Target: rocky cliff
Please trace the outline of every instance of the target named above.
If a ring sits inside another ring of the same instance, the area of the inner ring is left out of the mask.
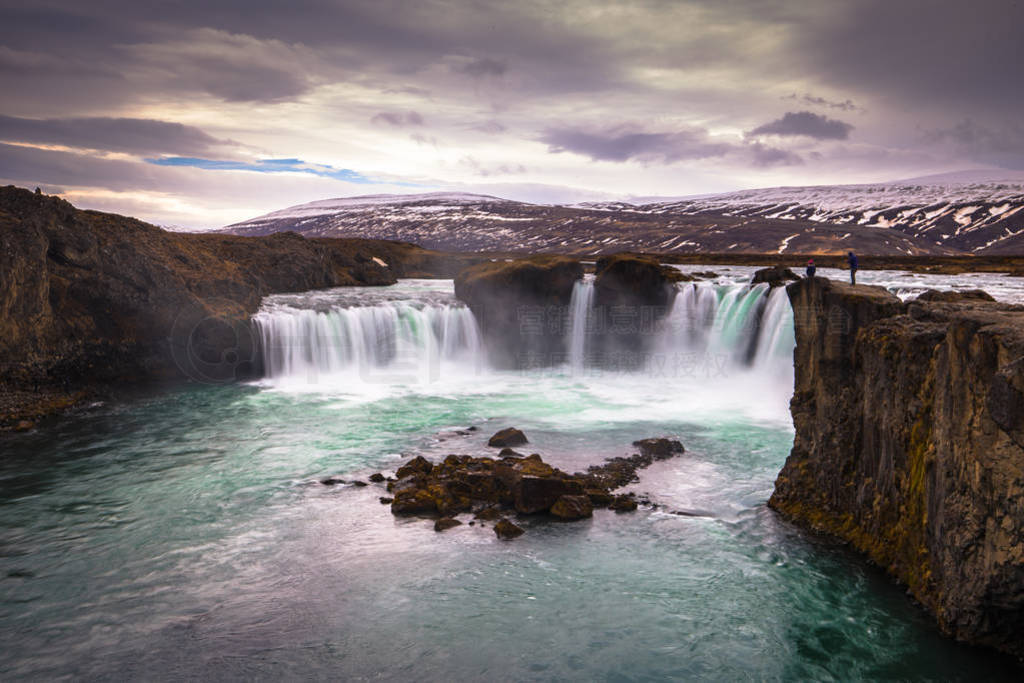
[[[464,264],[464,259],[428,251],[407,244],[364,240],[309,240],[290,232],[258,238],[172,233],[127,217],[79,210],[63,200],[12,187],[0,188],[0,427],[28,420],[72,403],[85,390],[103,383],[186,377],[203,381],[226,381],[252,371],[254,355],[247,322],[265,294],[346,285],[381,285],[393,283],[398,276],[449,275]]]
[[[537,256],[529,258],[489,261],[468,267],[457,275],[454,283],[456,296],[470,307],[481,329],[492,363],[499,367],[524,368],[556,364],[566,359],[565,339],[568,310],[575,283],[583,277],[583,266],[578,260],[560,256]]]
[[[790,520],[843,538],[901,580],[947,631],[957,638],[1024,656],[1024,449],[1024,309],[985,301],[974,295],[904,303],[880,288],[846,285],[819,278],[802,280],[788,287],[796,323],[795,390],[791,405],[796,433],[793,449],[779,477],[769,504]]]

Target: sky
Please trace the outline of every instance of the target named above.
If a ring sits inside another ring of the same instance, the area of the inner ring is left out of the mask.
[[[688,195],[769,186],[875,182],[967,169],[1024,169],[1024,91],[1020,69],[1024,61],[1024,0],[975,0],[971,3],[928,0],[688,0],[671,1],[396,0],[88,0],[0,1],[0,181],[62,195],[77,205],[137,216],[162,225],[193,229],[217,227],[292,205],[330,197],[440,191],[476,192],[541,203]]]

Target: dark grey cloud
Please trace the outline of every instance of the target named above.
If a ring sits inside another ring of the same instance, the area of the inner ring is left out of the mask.
[[[973,110],[977,116],[1017,118],[1024,103],[1024,89],[1016,86],[1020,81],[1020,65],[1024,63],[1024,46],[1020,28],[1024,23],[1024,2],[1013,0],[976,0],[972,2],[936,2],[932,0],[862,0],[836,4],[831,12],[821,14],[814,31],[808,31],[795,47],[832,85],[884,97],[892,102],[923,110],[945,107],[959,117]]]
[[[380,112],[371,117],[371,122],[377,124],[383,124],[397,127],[410,126],[421,126],[425,123],[422,115],[415,111],[410,110],[406,112]]]
[[[549,153],[569,152],[582,155],[596,161],[657,163],[670,164],[682,161],[715,158],[728,159],[757,167],[788,166],[802,164],[803,160],[799,155],[758,142],[736,143],[712,139],[705,129],[695,128],[672,132],[641,132],[618,129],[597,133],[563,127],[547,129],[541,137],[541,141],[549,145]]]
[[[86,148],[143,155],[166,154],[191,155],[205,154],[217,147],[238,145],[232,141],[215,138],[198,128],[177,123],[148,119],[95,117],[91,118],[45,119],[32,119],[0,115],[0,141]]]
[[[998,127],[985,126],[972,119],[965,119],[948,128],[926,131],[922,137],[925,144],[952,147],[955,152],[969,158],[975,162],[1019,170],[1024,169],[1024,126],[1017,122]]]
[[[0,143],[0,178],[24,185],[56,185],[97,187],[115,191],[155,190],[166,191],[168,186],[159,168],[142,163],[127,160],[99,158],[86,154],[49,150]]]
[[[785,150],[768,146],[758,142],[756,142],[748,146],[753,164],[758,167],[789,166],[803,164],[804,162],[803,158],[798,154]]]
[[[47,0],[29,7],[0,2],[0,43],[14,67],[3,70],[4,55],[0,53],[0,89],[22,93],[22,100],[35,102],[36,108],[19,108],[16,113],[38,115],[67,106],[106,109],[151,94],[203,92],[230,101],[278,101],[298,98],[320,84],[346,81],[373,82],[387,92],[419,85],[432,92],[458,87],[440,82],[439,70],[429,81],[409,82],[434,65],[447,65],[446,72],[479,78],[500,77],[508,71],[508,55],[534,76],[518,87],[535,93],[576,92],[606,88],[615,66],[606,41],[564,21],[550,21],[535,5],[482,0],[475,2],[448,0],[411,4],[394,0],[296,0],[286,5],[268,0],[191,0],[154,6],[129,0],[105,0],[83,3],[72,0]],[[89,64],[91,76],[72,78],[68,70]],[[24,63],[34,64],[32,78],[15,66]]]
[[[705,130],[696,129],[665,133],[614,131],[599,133],[587,132],[571,128],[560,127],[546,130],[540,139],[549,146],[549,151],[553,153],[570,152],[586,156],[596,161],[609,161],[622,162],[634,160],[667,164],[683,160],[725,156],[734,148],[730,144],[712,141]]]
[[[864,112],[863,108],[855,104],[852,100],[848,98],[842,101],[830,100],[826,98],[805,93],[801,97],[794,93],[780,99],[798,101],[804,104],[845,111],[857,111]]]
[[[506,72],[508,68],[506,62],[491,58],[479,58],[464,64],[459,65],[453,68],[458,72],[475,77],[483,77],[487,76],[498,77],[503,76]]]
[[[805,136],[820,140],[846,140],[854,126],[845,122],[829,118],[807,111],[800,112],[788,112],[781,118],[755,128],[747,134],[752,137],[768,135],[787,136]]]
[[[486,164],[472,156],[465,156],[458,161],[459,165],[469,169],[477,176],[484,177],[504,176],[522,174],[527,172],[527,168],[523,164],[513,163]]]
[[[197,84],[209,94],[220,97],[229,102],[271,102],[289,99],[308,92],[312,87],[308,78],[303,74],[280,69],[254,65],[233,64],[223,60],[211,59],[201,59],[191,63],[195,70],[191,82],[185,78],[180,81],[181,85],[187,86],[189,82]]]

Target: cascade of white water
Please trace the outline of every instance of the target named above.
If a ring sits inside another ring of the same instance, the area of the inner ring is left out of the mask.
[[[453,305],[416,305],[410,302],[391,302],[381,305],[344,308],[322,311],[286,307],[260,311],[254,318],[259,337],[265,376],[272,379],[292,379],[315,381],[322,376],[345,375],[365,378],[382,371],[401,371],[424,377],[436,371],[442,363],[456,364],[463,369],[477,369],[483,364],[482,343],[475,319],[467,308]]]
[[[792,361],[795,338],[792,307],[784,287],[776,287],[770,291],[766,305],[762,314],[762,329],[752,364],[757,368],[770,364],[783,365]]]
[[[793,345],[792,312],[784,288],[769,289],[767,284],[750,285],[745,283],[715,284],[709,283],[688,283],[680,286],[671,308],[655,327],[651,352],[662,356],[683,354],[715,357],[719,364],[757,368],[771,365],[783,367],[790,362]],[[578,282],[574,290],[570,307],[570,331],[568,346],[571,370],[575,371],[582,369],[588,348],[597,332],[587,322],[593,318],[593,285],[589,282]]]
[[[592,280],[585,279],[576,282],[573,291],[570,304],[570,318],[569,351],[570,367],[575,371],[582,370],[584,364],[586,341],[591,314],[594,288]]]
[[[315,383],[335,377],[342,381],[417,381],[438,379],[443,366],[446,376],[480,372],[488,364],[477,322],[468,308],[446,301],[409,299],[367,305],[340,302],[327,305],[272,302],[254,316],[265,377],[275,381]],[[581,372],[586,365],[605,366],[600,354],[644,353],[657,355],[662,368],[698,363],[715,368],[781,369],[790,368],[793,339],[792,311],[783,287],[771,290],[766,285],[698,283],[681,284],[670,311],[650,327],[638,326],[631,336],[615,337],[615,330],[595,312],[593,278],[577,281],[570,302],[566,344],[570,371]]]

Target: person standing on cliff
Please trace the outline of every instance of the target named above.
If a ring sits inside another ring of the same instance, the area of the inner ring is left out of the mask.
[[[816,267],[813,259],[809,259],[807,263],[806,270],[806,278],[814,278],[816,271]]]
[[[857,257],[854,252],[850,251],[848,254],[848,261],[850,272],[851,282],[852,286],[856,284],[856,272],[858,268],[858,261]]]

